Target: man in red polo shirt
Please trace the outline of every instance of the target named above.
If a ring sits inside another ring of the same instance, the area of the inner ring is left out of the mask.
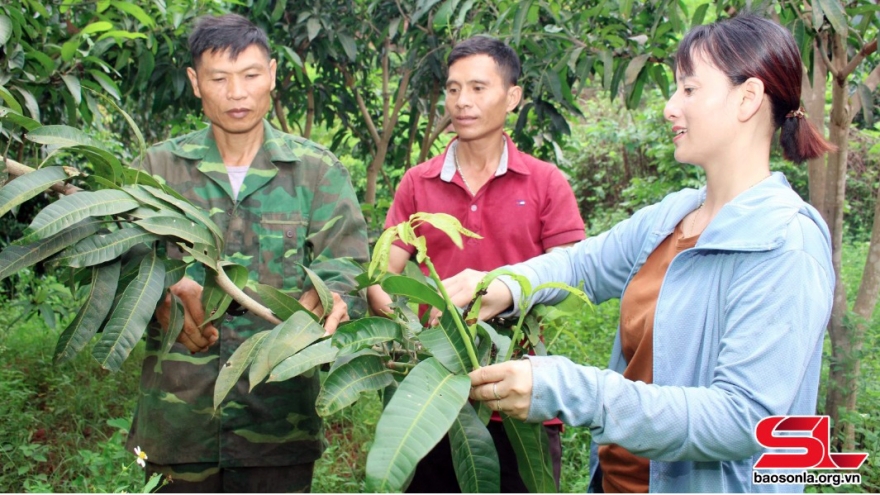
[[[464,249],[459,249],[444,233],[426,224],[417,229],[416,234],[426,236],[428,252],[442,280],[468,268],[488,271],[504,265],[522,262],[556,248],[565,247],[585,238],[585,231],[571,187],[556,167],[519,151],[503,130],[507,115],[519,105],[523,89],[516,85],[522,66],[516,52],[501,41],[478,35],[454,46],[447,59],[446,108],[457,136],[442,154],[407,171],[399,186],[385,222],[386,228],[406,220],[415,212],[446,213],[458,218],[464,227],[481,235],[482,239],[464,238]],[[448,439],[444,438],[419,464],[408,492],[459,492]],[[515,455],[496,412],[488,428],[495,442],[501,467],[501,492],[527,492],[518,472]],[[561,467],[560,421],[546,423],[557,486]],[[390,250],[389,272],[401,273],[415,249],[397,242]],[[388,313],[391,299],[379,286],[371,286],[368,295],[371,307],[376,314]]]

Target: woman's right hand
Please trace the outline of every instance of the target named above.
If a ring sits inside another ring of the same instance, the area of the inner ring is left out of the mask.
[[[470,269],[466,269],[458,274],[444,280],[442,282],[454,305],[461,308],[466,307],[474,297],[476,289],[487,273]],[[487,293],[482,298],[480,312],[478,318],[485,321],[508,309],[513,303],[512,294],[505,284],[496,278],[490,284],[487,289]]]

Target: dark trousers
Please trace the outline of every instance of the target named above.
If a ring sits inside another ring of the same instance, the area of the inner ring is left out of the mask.
[[[310,492],[314,463],[287,466],[220,468],[215,464],[194,464],[160,465],[147,462],[146,479],[150,478],[154,472],[163,475],[164,483],[158,491],[164,493],[290,493],[295,492],[306,493]]]
[[[461,493],[453,466],[450,442],[447,434],[418,464],[412,482],[405,492],[409,493]],[[493,439],[498,454],[500,466],[500,493],[524,493],[528,491],[520,476],[514,450],[500,421],[490,421],[487,427]],[[562,452],[560,435],[561,425],[544,426],[548,435],[550,454],[553,466],[554,479],[558,491],[561,472],[561,456]]]

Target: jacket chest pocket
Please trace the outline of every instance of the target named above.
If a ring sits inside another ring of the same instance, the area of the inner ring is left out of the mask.
[[[260,282],[284,290],[299,289],[302,284],[303,271],[297,264],[302,263],[307,223],[299,212],[289,212],[285,213],[261,213],[259,241],[260,247],[259,260]]]

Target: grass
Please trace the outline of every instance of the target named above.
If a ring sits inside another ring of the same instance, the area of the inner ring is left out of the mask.
[[[104,371],[85,353],[72,362],[55,368],[51,361],[58,331],[49,329],[38,315],[9,327],[21,310],[5,303],[0,312],[0,418],[0,492],[140,492],[144,485],[143,472],[133,464],[134,454],[124,450],[124,441],[135,402],[143,345],[137,347],[120,372],[113,374]],[[364,491],[366,457],[381,409],[377,394],[367,394],[354,405],[327,418],[325,428],[328,449],[317,463],[312,490],[316,492],[358,493]],[[863,486],[836,490],[825,487],[807,487],[810,492],[857,491],[880,491],[880,385],[874,379],[880,371],[880,358],[873,352],[880,344],[880,315],[877,311],[866,335],[857,411],[849,418],[857,424],[858,451],[869,452],[868,464],[861,469]],[[609,301],[568,321],[551,349],[554,353],[568,356],[577,362],[599,366],[607,364],[616,327],[619,302]],[[589,479],[589,432],[588,428],[566,427],[563,436],[562,492],[585,492]],[[865,259],[866,243],[846,246],[842,276],[853,299]],[[823,403],[824,387],[820,392],[820,408]]]

